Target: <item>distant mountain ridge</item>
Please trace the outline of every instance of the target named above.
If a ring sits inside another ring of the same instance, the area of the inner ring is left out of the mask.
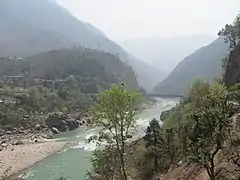
[[[155,93],[166,95],[181,95],[186,93],[188,89],[192,82],[198,79],[203,79],[211,82],[215,78],[217,78],[221,76],[223,72],[222,65],[222,59],[226,57],[229,51],[228,48],[228,44],[225,44],[223,38],[219,38],[207,46],[201,48],[196,51],[181,61],[169,75],[169,76],[156,86],[153,90],[154,94]]]
[[[139,82],[145,89],[150,90],[158,81],[156,76],[151,72],[156,70],[156,69],[141,61],[132,56],[129,59],[129,54],[118,45],[110,40],[100,31],[91,25],[80,21],[74,17],[64,8],[55,1],[53,0],[1,0],[0,5],[0,56],[22,56],[24,57],[56,49],[67,48],[76,46],[80,46],[95,49],[112,53],[118,56],[124,62],[132,66],[138,77]],[[146,72],[143,78],[147,77],[148,81],[142,78],[142,72]]]
[[[150,37],[139,39],[131,39],[119,42],[120,45],[128,51],[132,53],[137,57],[144,60],[146,62],[159,69],[166,74],[166,75],[170,73],[177,64],[188,55],[201,47],[210,43],[215,39],[215,37],[207,35],[195,34],[197,35],[193,35],[184,37],[173,37],[169,38],[159,37]]]

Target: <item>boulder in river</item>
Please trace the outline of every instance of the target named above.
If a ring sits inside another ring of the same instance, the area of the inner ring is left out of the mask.
[[[0,143],[2,144],[7,143],[7,140],[4,140]]]
[[[8,144],[4,143],[0,145],[4,148],[8,146],[6,145]]]
[[[78,128],[79,126],[79,122],[75,119],[68,119],[66,120],[65,120],[69,129],[69,130],[73,130]]]
[[[59,132],[59,131],[56,127],[52,127],[52,131],[54,134],[58,134]]]
[[[49,127],[58,126],[63,122],[60,121],[64,119],[64,118],[62,113],[53,113],[49,115],[46,121],[46,123]]]
[[[47,125],[43,124],[41,124],[41,128],[45,129],[46,127],[47,129]]]
[[[29,118],[31,116],[27,115],[23,115],[24,118]]]
[[[40,130],[41,129],[41,125],[37,124],[36,123],[35,128],[36,130]]]
[[[63,125],[67,125],[67,122],[65,120],[61,120],[61,122]]]
[[[1,129],[0,128],[0,133],[3,133],[4,135],[5,131],[6,130]]]
[[[19,140],[20,141],[17,141],[13,144],[16,145],[23,145],[23,142]]]
[[[128,140],[129,139],[133,137],[132,135],[127,135]]]
[[[11,131],[7,131],[5,132],[7,135],[11,135],[13,133]]]

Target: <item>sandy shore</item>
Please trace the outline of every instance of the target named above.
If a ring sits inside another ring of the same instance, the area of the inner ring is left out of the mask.
[[[59,151],[68,143],[66,142],[56,142],[52,140],[48,140],[40,143],[26,144],[12,148],[13,147],[8,147],[8,148],[1,151],[0,152],[0,178],[1,180],[4,173],[7,177],[8,177],[19,172],[20,171],[27,168],[37,162],[43,159],[49,155]],[[8,171],[7,173],[5,172]]]

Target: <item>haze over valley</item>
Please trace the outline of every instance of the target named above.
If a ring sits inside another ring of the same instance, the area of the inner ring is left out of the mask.
[[[174,68],[177,64],[187,56],[195,51],[200,48],[207,45],[217,38],[216,36],[204,35],[193,35],[188,37],[173,37],[169,38],[159,37],[154,37],[139,39],[132,39],[124,41],[120,41],[119,43],[123,48],[127,50],[133,54],[138,58],[153,66],[158,68],[160,71],[164,72],[164,75],[168,75]]]

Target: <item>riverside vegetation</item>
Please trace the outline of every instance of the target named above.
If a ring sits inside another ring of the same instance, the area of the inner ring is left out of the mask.
[[[197,165],[198,168],[205,168],[210,180],[225,179],[229,178],[221,174],[222,169],[218,165],[219,153],[236,153],[234,154],[228,154],[231,165],[236,170],[235,174],[231,174],[235,179],[239,178],[240,167],[239,148],[239,119],[234,124],[232,116],[238,112],[240,99],[240,89],[236,87],[228,89],[223,83],[217,82],[211,85],[203,81],[199,80],[193,84],[188,95],[180,102],[178,106],[169,111],[162,120],[163,123],[161,127],[157,119],[152,120],[147,128],[144,138],[127,144],[127,133],[131,133],[131,128],[134,123],[132,117],[134,110],[127,107],[135,107],[136,99],[131,101],[131,96],[125,96],[120,87],[116,87],[105,92],[99,98],[99,102],[93,110],[96,120],[92,123],[106,127],[107,133],[101,133],[96,138],[101,142],[105,142],[105,148],[97,150],[93,153],[93,157],[92,161],[93,167],[91,171],[87,174],[87,179],[104,179],[108,180],[119,179],[127,180],[128,179],[151,179],[158,178],[159,174],[164,174],[185,163],[189,165]],[[182,179],[196,178],[191,174]],[[125,99],[119,97],[127,97]],[[233,150],[239,149],[234,152]],[[173,177],[168,179],[174,179]]]
[[[76,48],[56,50],[43,53],[30,57],[25,58],[7,57],[1,57],[0,64],[0,154],[1,158],[5,153],[13,154],[21,149],[37,153],[43,153],[40,159],[36,157],[36,161],[40,160],[50,153],[54,152],[62,146],[62,144],[52,142],[52,144],[46,140],[52,138],[54,134],[65,131],[72,130],[82,126],[89,126],[90,120],[87,111],[96,100],[98,92],[108,88],[113,84],[122,82],[126,83],[129,89],[133,89],[137,91],[141,91],[134,73],[130,66],[120,61],[118,57],[112,54],[90,49],[75,47]],[[6,171],[7,176],[11,175],[27,167],[27,163],[22,163],[23,165],[15,163],[16,158],[12,158],[13,162],[6,161],[7,156],[0,159],[0,174]],[[23,151],[18,157],[25,157],[24,160],[34,158],[24,156],[26,155]],[[46,146],[46,143],[50,143],[52,148],[50,152]],[[38,144],[46,141],[40,149]]]
[[[122,98],[127,92],[121,90],[121,87],[111,89],[99,96],[100,104],[97,105],[94,116],[97,120],[95,124],[103,126],[108,130],[107,134],[100,134],[98,138],[107,140],[107,144],[104,149],[96,150],[93,154],[92,162],[93,166],[91,171],[87,175],[87,179],[94,180],[111,180],[118,179],[125,180],[129,179],[144,180],[150,179],[176,180],[201,179],[203,178],[213,180],[236,180],[240,179],[240,119],[239,112],[240,96],[239,79],[234,78],[235,82],[229,85],[229,72],[231,69],[232,52],[237,51],[240,44],[240,16],[238,15],[233,24],[227,25],[219,32],[219,36],[224,36],[231,52],[224,62],[223,67],[226,71],[222,79],[216,81],[211,84],[202,80],[198,80],[192,84],[187,95],[182,98],[179,104],[169,111],[162,114],[161,119],[162,125],[160,126],[159,121],[155,119],[152,120],[146,130],[146,134],[143,138],[136,141],[126,143],[127,139],[125,134],[131,126],[132,122],[131,117],[131,109],[125,107],[135,107],[136,98],[134,101],[129,98]],[[99,117],[104,117],[100,122]],[[235,61],[240,58],[238,55]]]

